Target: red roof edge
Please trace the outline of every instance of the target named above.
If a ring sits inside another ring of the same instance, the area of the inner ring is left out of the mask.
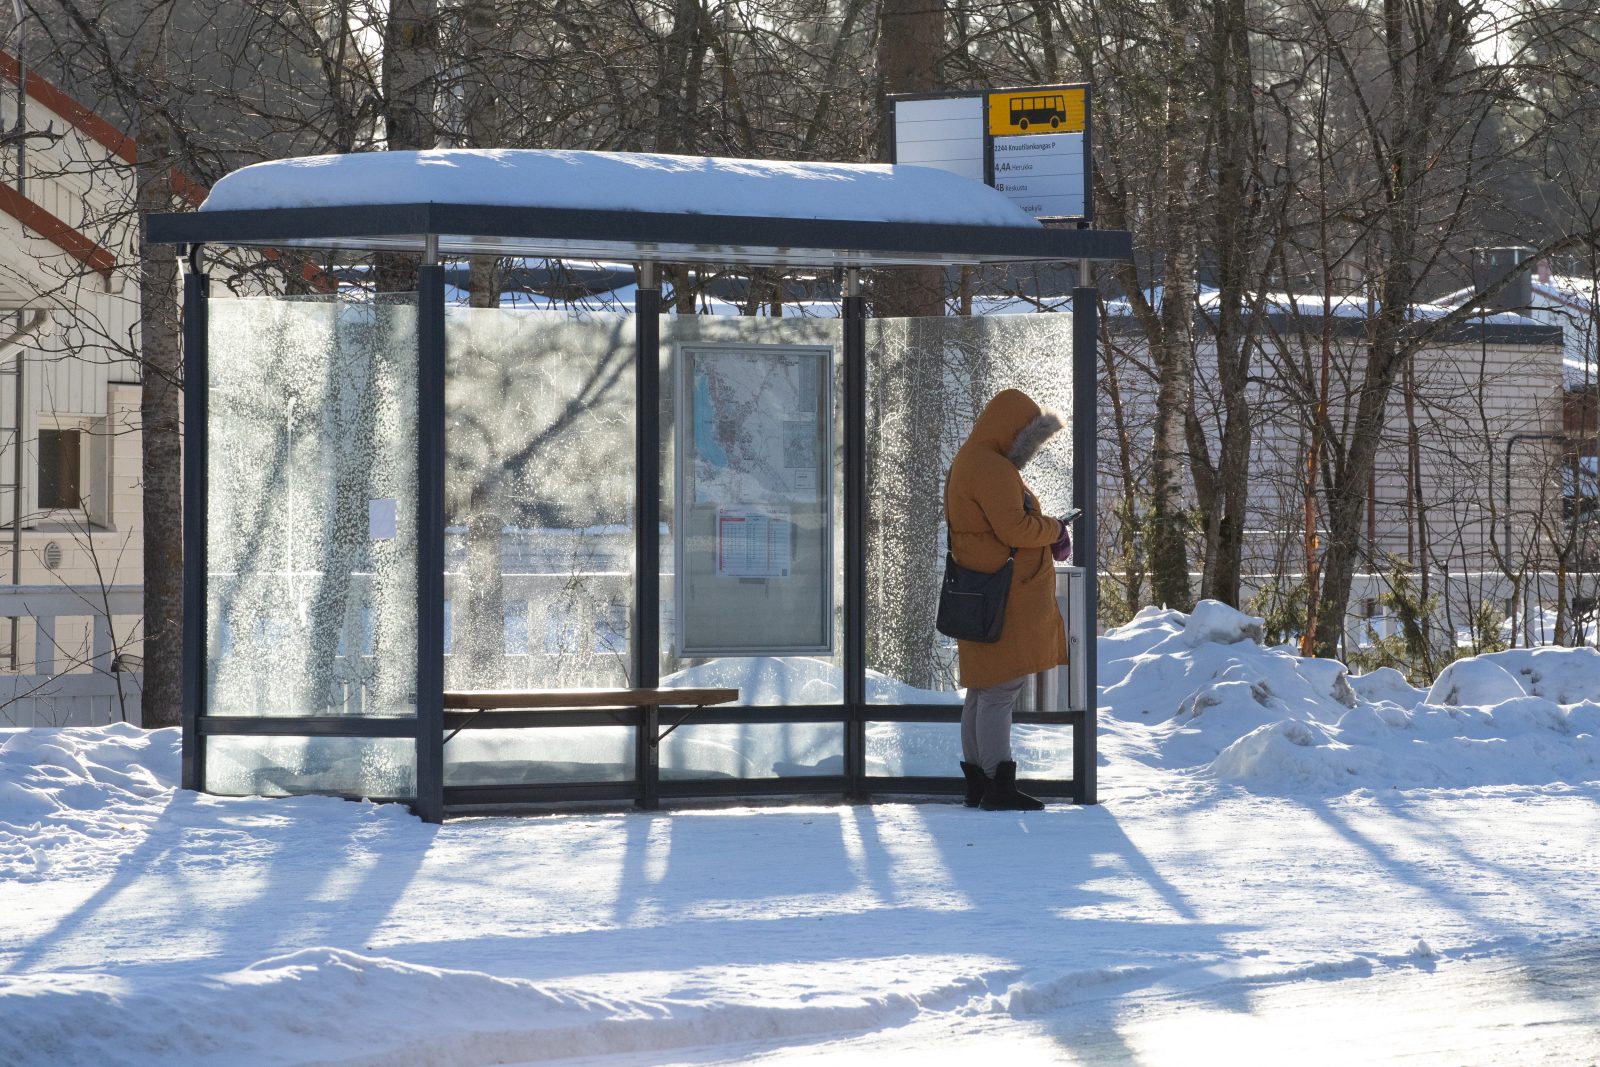
[[[137,161],[137,143],[105,119],[61,90],[34,70],[28,69],[26,81],[26,95],[58,115],[85,136],[99,144],[114,156],[129,164]],[[203,201],[208,189],[173,168],[171,176],[174,193],[191,204],[196,205]],[[0,74],[15,87],[20,84],[20,65],[18,60],[4,49],[0,49]]]
[[[108,150],[111,154],[129,164],[135,163],[137,158],[136,142],[99,115],[70,96],[32,69],[27,71],[26,94],[68,122],[82,134]],[[36,230],[108,278],[116,262],[111,253],[15,191],[0,184],[0,208]],[[209,191],[208,187],[189,178],[175,168],[171,172],[173,193],[194,207],[201,204]],[[0,47],[0,74],[14,86],[19,84],[21,68],[18,59]],[[331,278],[317,266],[307,263],[301,270],[302,276],[322,292],[334,288]],[[264,254],[271,259],[281,258],[277,250],[267,249]]]
[[[11,187],[0,183],[0,209],[37,233],[40,237],[53,243],[77,260],[100,274],[109,283],[117,261],[113,253]]]

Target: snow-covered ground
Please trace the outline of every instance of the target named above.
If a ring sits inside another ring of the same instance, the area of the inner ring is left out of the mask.
[[[1053,805],[1042,814],[986,813],[945,803],[781,806],[462,819],[427,827],[400,808],[322,798],[228,799],[176,792],[177,737],[124,728],[0,730],[0,1064],[356,1064],[872,1062],[1139,1063],[1597,1063],[1600,1051],[1600,653],[1592,649],[1505,652],[1452,666],[1427,693],[1386,672],[1350,680],[1339,667],[1260,646],[1248,618],[1214,604],[1190,616],[1151,610],[1102,641],[1101,806]],[[1067,745],[1066,731],[1031,728],[1026,743]]]

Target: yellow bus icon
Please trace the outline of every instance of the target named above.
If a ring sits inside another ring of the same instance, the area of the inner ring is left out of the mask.
[[[994,93],[989,95],[988,105],[990,134],[997,135],[1061,132],[1083,132],[1085,124],[1085,89],[1073,89],[1047,92]]]

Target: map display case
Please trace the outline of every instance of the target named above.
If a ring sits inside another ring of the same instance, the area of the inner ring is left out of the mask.
[[[761,656],[779,654],[830,654],[833,650],[833,350],[831,346],[740,343],[678,345],[674,551],[678,579],[676,631],[681,656]]]

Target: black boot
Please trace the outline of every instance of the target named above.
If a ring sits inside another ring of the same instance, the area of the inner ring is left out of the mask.
[[[965,807],[978,807],[990,784],[990,780],[980,766],[962,761],[960,765],[966,780]]]
[[[1032,811],[1043,810],[1044,803],[1016,789],[1016,764],[1012,761],[1005,761],[998,764],[995,774],[981,800],[983,810]]]

